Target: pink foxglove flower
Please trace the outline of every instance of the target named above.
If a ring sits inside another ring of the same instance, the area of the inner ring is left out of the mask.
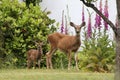
[[[84,10],[84,6],[83,4],[82,11],[82,22],[85,22]]]
[[[107,0],[105,1],[104,14],[107,19],[109,17],[108,10],[108,1]],[[106,21],[104,21],[104,25],[106,30],[108,30],[108,25]]]
[[[64,31],[64,9],[62,12],[62,18],[61,29],[61,33],[65,32]]]
[[[101,20],[102,20],[100,16],[97,14],[96,13],[95,22],[95,27],[99,29],[101,28]],[[100,0],[99,9],[99,10],[102,14],[102,0]]]
[[[98,14],[96,14],[95,21],[95,25],[96,29],[98,26],[98,16],[99,18]]]
[[[87,38],[90,38],[92,33],[91,24],[91,16],[89,14],[88,25],[87,34]]]

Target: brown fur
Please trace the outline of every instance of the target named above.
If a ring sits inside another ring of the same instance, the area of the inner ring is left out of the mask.
[[[59,49],[64,52],[67,53],[69,62],[68,65],[68,69],[70,69],[71,56],[71,52],[76,52],[80,46],[81,44],[80,38],[80,34],[81,26],[82,28],[85,24],[85,22],[84,22],[80,25],[75,25],[74,23],[70,22],[70,25],[74,27],[76,32],[76,36],[71,36],[59,33],[58,32],[48,35],[48,40],[50,44],[51,48],[49,52],[46,54],[47,58],[46,57],[47,68],[52,68],[52,64],[51,59],[53,53],[58,49]],[[75,53],[76,68],[78,69],[77,57]]]
[[[41,43],[36,43],[37,47],[37,51],[36,49],[30,49],[27,53],[27,66],[29,69],[32,63],[33,63],[33,67],[36,68],[36,62],[38,62],[39,69],[40,67],[40,63],[43,51],[42,50],[42,43],[40,42]]]

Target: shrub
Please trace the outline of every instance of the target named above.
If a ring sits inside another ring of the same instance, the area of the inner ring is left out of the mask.
[[[83,69],[92,71],[103,72],[109,72],[113,71],[115,59],[115,46],[114,42],[110,40],[108,34],[107,34],[105,30],[105,32],[101,31],[97,32],[95,28],[94,31],[92,35],[92,38],[87,39],[83,40],[83,42],[84,46],[82,46],[83,50],[82,52],[81,50],[81,56],[82,54],[84,58],[80,57],[81,58],[83,59],[80,59],[80,68]],[[84,33],[84,38],[86,35],[86,33]]]
[[[56,21],[51,19],[47,16],[48,14],[48,12],[42,11],[40,7],[41,6],[33,6],[31,3],[28,9],[23,1],[23,3],[18,2],[18,0],[2,0],[0,4],[0,29],[3,34],[4,40],[2,48],[4,49],[3,57],[4,59],[3,63],[5,66],[9,66],[12,65],[17,67],[26,66],[26,51],[31,48],[36,48],[34,41],[38,41],[40,40],[44,42],[44,44],[47,40],[46,41],[46,36],[53,31],[56,30],[55,26],[52,24]],[[46,53],[47,49],[48,49],[47,45],[44,45],[43,48],[44,53]]]

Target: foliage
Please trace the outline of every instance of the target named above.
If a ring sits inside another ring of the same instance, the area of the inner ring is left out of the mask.
[[[44,42],[46,42],[46,36],[50,33],[52,33],[52,31],[56,30],[54,25],[53,24],[55,21],[56,20],[52,20],[47,16],[47,12],[43,12],[39,6],[33,6],[32,4],[29,6],[29,10],[25,5],[25,3],[19,3],[18,0],[2,0],[0,4],[0,29],[4,35],[3,34],[4,40],[4,44],[3,49],[4,47],[4,52],[5,52],[3,57],[1,58],[4,58],[4,66],[7,66],[14,65],[18,67],[27,65],[26,64],[26,51],[31,48],[36,48],[34,41],[38,41],[40,40]],[[43,48],[45,54],[48,48],[47,45],[44,45]]]
[[[53,63],[53,67],[57,69],[59,68],[60,69],[67,69],[68,67],[68,60],[67,53],[62,52],[59,50],[53,55],[52,59],[53,57],[52,61]],[[72,54],[71,57],[71,68],[74,68],[75,66],[74,54]]]
[[[102,30],[97,32],[97,31],[95,28],[94,31],[92,35],[92,38],[88,39],[87,38],[83,41],[84,45],[83,47],[82,45],[83,51],[81,51],[81,55],[82,53],[84,58],[82,58],[80,65],[82,66],[79,66],[83,69],[86,69],[91,71],[104,72],[109,72],[113,71],[115,59],[115,50],[114,52],[115,47],[114,42],[112,42],[109,38],[109,37],[106,32],[105,30],[103,35],[102,33],[104,32]],[[86,33],[84,33],[84,38],[86,35]]]
[[[24,0],[26,4],[26,5],[28,8],[30,4],[33,4],[33,6],[39,5],[40,2],[42,2],[42,0]]]

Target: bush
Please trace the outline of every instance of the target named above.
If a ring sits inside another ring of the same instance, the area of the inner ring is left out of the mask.
[[[114,42],[110,40],[105,30],[104,32],[102,31],[97,32],[95,28],[94,31],[92,35],[92,38],[83,40],[84,46],[82,46],[83,50],[82,52],[81,50],[81,55],[85,58],[83,58],[80,56],[81,59],[80,60],[81,64],[80,62],[80,68],[86,70],[92,71],[103,72],[110,72],[114,70],[115,56],[115,46]],[[84,33],[84,38],[86,35],[86,33]]]
[[[36,48],[34,41],[38,41],[40,40],[46,43],[46,36],[51,33],[52,33],[52,31],[56,30],[55,26],[52,24],[56,21],[51,19],[47,16],[48,14],[48,12],[42,11],[40,7],[41,6],[33,6],[31,3],[29,8],[28,9],[25,5],[25,3],[19,3],[18,0],[2,0],[0,4],[0,29],[3,34],[4,40],[2,48],[4,49],[4,51],[2,55],[5,55],[1,58],[4,58],[4,61],[2,61],[5,67],[6,66],[10,66],[10,65],[18,67],[25,67],[26,65],[26,51],[30,49],[31,48]],[[44,45],[43,48],[45,54],[48,49],[47,45]]]

